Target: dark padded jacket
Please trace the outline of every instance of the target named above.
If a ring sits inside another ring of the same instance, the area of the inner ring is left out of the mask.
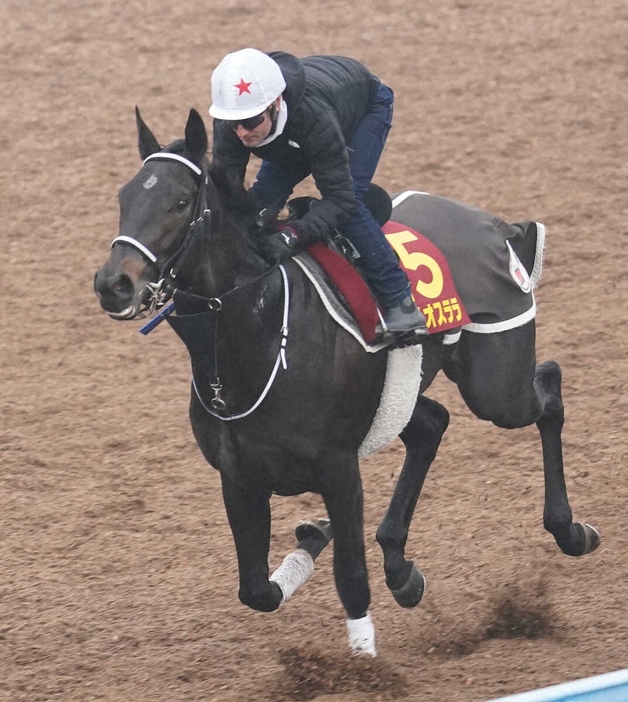
[[[284,52],[270,52],[270,56],[278,63],[286,82],[286,88],[283,95],[288,111],[288,118],[282,134],[267,145],[251,149],[247,148],[224,120],[214,120],[213,159],[243,182],[251,152],[262,159],[286,166],[299,166],[311,173],[321,196],[320,203],[299,220],[297,227],[307,243],[318,239],[325,233],[342,226],[355,208],[355,199],[349,167],[346,143],[371,107],[381,83],[365,66],[351,58],[336,56],[312,56],[301,59]]]

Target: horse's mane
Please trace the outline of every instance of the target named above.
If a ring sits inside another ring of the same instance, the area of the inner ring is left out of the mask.
[[[246,190],[243,184],[231,176],[224,167],[219,164],[211,162],[208,167],[208,173],[217,190],[223,204],[228,214],[233,218],[240,220],[250,219],[251,224],[259,212],[259,207],[251,193]]]

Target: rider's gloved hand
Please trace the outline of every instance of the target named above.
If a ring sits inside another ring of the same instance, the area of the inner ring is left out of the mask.
[[[286,224],[280,231],[274,233],[267,237],[263,244],[263,250],[264,256],[271,264],[277,264],[289,258],[303,248],[299,235],[295,227]]]

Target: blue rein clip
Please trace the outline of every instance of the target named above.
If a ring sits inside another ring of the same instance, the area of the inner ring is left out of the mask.
[[[140,328],[139,332],[146,335],[162,322],[168,316],[175,310],[175,306],[174,302],[170,302],[170,303],[166,305],[149,321]]]

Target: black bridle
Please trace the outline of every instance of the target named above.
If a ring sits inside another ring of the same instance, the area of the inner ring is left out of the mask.
[[[163,152],[157,152],[144,160],[175,160],[189,167],[199,179],[197,196],[191,221],[180,246],[161,266],[158,282],[146,284],[152,295],[143,310],[144,316],[160,308],[163,310],[141,329],[142,333],[147,334],[174,311],[175,303],[166,304],[171,298],[184,300],[188,303],[199,303],[208,310],[202,315],[204,327],[208,331],[206,352],[213,361],[207,369],[210,389],[214,395],[207,401],[197,387],[193,376],[194,391],[206,412],[223,421],[230,421],[245,417],[254,412],[269,392],[280,368],[287,369],[286,350],[289,321],[289,288],[287,274],[283,266],[273,266],[246,283],[223,293],[220,298],[207,298],[178,290],[175,284],[178,273],[203,239],[211,235],[211,211],[207,204],[207,190],[209,179],[207,164],[203,162],[200,167],[180,155]],[[223,387],[219,376],[217,350],[218,328],[218,318],[223,306],[224,299],[246,291],[268,276],[278,267],[281,272],[284,296],[279,350],[265,387],[255,402],[247,410],[226,414],[227,404],[222,397]],[[145,245],[131,237],[120,236],[112,241],[112,247],[118,242],[133,246],[143,254],[152,264],[157,265],[158,259]],[[184,314],[176,322],[169,320],[186,345],[190,339]],[[193,315],[197,318],[190,337],[197,339],[199,335],[199,315]]]
[[[207,188],[209,181],[207,165],[204,161],[200,167],[185,157],[167,152],[158,152],[149,156],[144,160],[143,165],[150,160],[174,160],[187,166],[198,177],[198,189],[192,218],[180,247],[161,265],[157,282],[146,284],[151,296],[143,305],[138,316],[144,317],[163,306],[171,298],[177,275],[192,252],[197,246],[211,231],[211,210],[208,206],[207,199]],[[126,236],[118,236],[111,243],[112,248],[117,243],[125,243],[137,249],[154,265],[158,265],[158,258],[143,244],[134,238]]]

